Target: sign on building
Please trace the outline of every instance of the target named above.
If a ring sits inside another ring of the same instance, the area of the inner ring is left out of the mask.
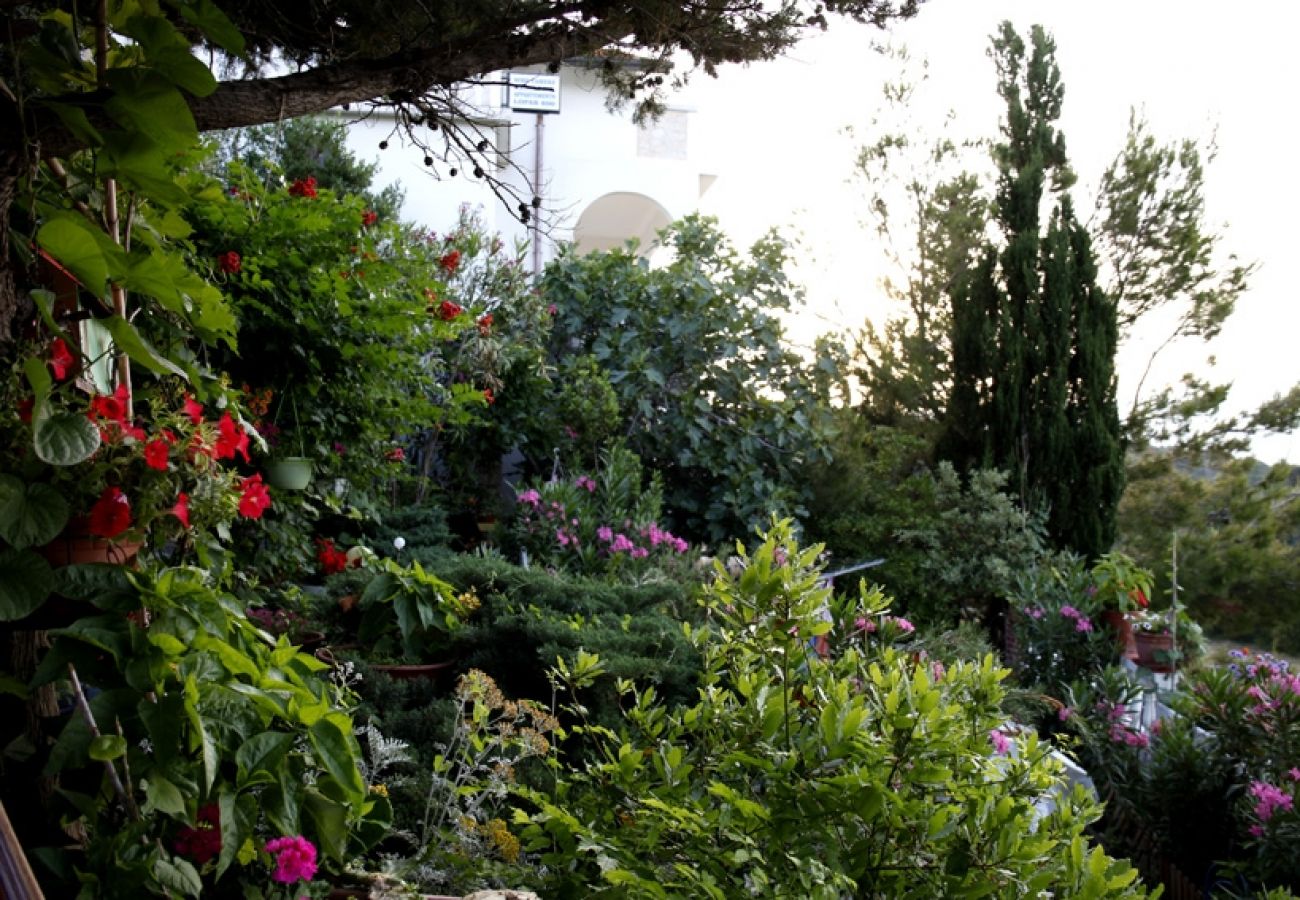
[[[507,96],[507,104],[512,111],[520,112],[553,113],[560,113],[560,78],[559,74],[535,73],[510,73],[508,77]]]

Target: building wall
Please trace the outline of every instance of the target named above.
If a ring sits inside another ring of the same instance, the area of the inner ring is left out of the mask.
[[[663,118],[642,128],[632,124],[630,108],[611,113],[592,72],[568,65],[561,70],[561,112],[539,115],[506,109],[504,86],[497,84],[477,86],[468,90],[484,121],[492,124],[484,132],[512,164],[495,172],[526,198],[533,196],[537,148],[542,148],[540,194],[548,227],[540,236],[540,264],[553,256],[559,244],[574,241],[576,228],[583,249],[602,249],[634,236],[641,239],[643,252],[649,252],[653,230],[696,209],[704,185],[712,184],[713,165],[691,141],[691,123],[696,113],[686,96],[673,97]],[[521,224],[482,182],[463,170],[452,179],[441,162],[432,169],[442,177],[437,178],[422,163],[423,151],[406,143],[391,118],[376,116],[361,120],[339,113],[352,124],[347,141],[359,157],[378,162],[377,187],[397,182],[405,189],[404,217],[440,232],[454,227],[461,203],[481,207],[486,225],[509,239],[530,241],[537,232]],[[383,139],[390,145],[384,152],[377,148]]]

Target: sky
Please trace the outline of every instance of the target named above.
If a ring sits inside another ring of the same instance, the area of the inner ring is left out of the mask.
[[[1187,370],[1233,384],[1229,407],[1249,408],[1300,381],[1300,349],[1295,347],[1300,315],[1289,267],[1296,254],[1297,231],[1290,213],[1300,208],[1300,182],[1291,173],[1296,150],[1292,99],[1300,88],[1300,59],[1291,46],[1300,28],[1300,5],[1262,0],[1227,5],[1195,0],[928,0],[915,19],[895,26],[889,34],[835,19],[827,32],[804,42],[779,61],[724,68],[717,81],[700,76],[690,94],[699,112],[692,124],[693,153],[700,153],[721,175],[702,203],[738,243],[747,244],[772,225],[793,229],[801,238],[799,278],[809,290],[809,311],[791,329],[797,339],[882,318],[891,310],[877,286],[887,270],[865,225],[864,190],[851,180],[853,158],[880,103],[880,85],[899,70],[869,47],[885,37],[929,61],[929,77],[912,112],[918,123],[940,125],[947,110],[956,113],[958,133],[994,135],[1001,109],[987,40],[1002,20],[1011,20],[1024,35],[1035,22],[1053,34],[1066,94],[1060,125],[1077,175],[1076,204],[1082,215],[1092,211],[1092,187],[1123,144],[1131,108],[1140,108],[1160,141],[1215,136],[1220,153],[1206,173],[1207,221],[1225,232],[1223,249],[1260,265],[1232,320],[1213,346],[1193,345],[1169,357],[1152,373],[1155,383],[1171,382]],[[1136,384],[1136,374],[1156,333],[1136,334],[1119,357],[1121,410]],[[1300,461],[1300,437],[1285,435],[1255,442],[1255,453],[1266,461]],[[1211,352],[1218,360],[1213,370],[1203,364]]]

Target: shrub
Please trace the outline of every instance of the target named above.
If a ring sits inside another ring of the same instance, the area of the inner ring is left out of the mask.
[[[1056,897],[1145,896],[1131,867],[1087,846],[1083,831],[1098,811],[1079,794],[1058,797],[1055,810],[1043,815],[1034,805],[1058,783],[1059,773],[1035,737],[1008,736],[998,706],[1004,673],[989,658],[940,668],[894,648],[880,634],[886,604],[877,592],[835,601],[818,584],[817,549],[800,550],[782,523],[731,572],[721,565],[704,601],[709,624],[691,633],[704,661],[700,698],[692,706],[668,710],[653,689],[623,684],[626,718],[619,731],[592,730],[602,754],[576,769],[560,767],[555,795],[525,792],[532,811],[516,814],[526,849],[538,853],[545,870],[542,885],[546,897],[722,897],[746,894],[779,897],[1033,895],[1050,889]],[[877,621],[877,628],[834,633],[842,652],[820,656],[812,647],[839,622]],[[586,679],[571,671],[566,681],[581,688]]]

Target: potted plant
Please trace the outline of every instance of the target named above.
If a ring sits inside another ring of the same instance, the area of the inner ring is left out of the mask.
[[[265,469],[268,481],[272,486],[287,490],[301,491],[306,489],[311,482],[314,468],[313,460],[306,455],[301,427],[299,421],[296,400],[291,391],[282,391],[278,410],[283,407],[285,397],[289,396],[294,423],[293,431],[298,443],[298,455],[278,455],[265,463]],[[271,428],[274,434],[279,432],[278,427],[273,424]],[[263,393],[269,402],[269,389]]]
[[[1127,614],[1148,607],[1148,599],[1153,583],[1153,573],[1139,566],[1131,557],[1120,552],[1110,552],[1101,557],[1091,570],[1094,606],[1099,612],[1099,617],[1111,630],[1125,657],[1132,658],[1135,653],[1134,640]]]
[[[361,615],[358,637],[363,646],[370,648],[372,658],[388,658],[396,661],[374,666],[396,678],[435,677],[452,666],[447,656],[452,638],[479,605],[479,600],[473,590],[457,595],[450,585],[423,569],[418,560],[405,567],[389,558],[376,562],[378,571],[361,593],[358,603]]]
[[[192,397],[179,377],[141,380],[134,394],[120,383],[111,393],[100,393],[77,376],[85,361],[57,336],[13,371],[0,388],[0,399],[9,413],[0,420],[0,596],[0,620],[20,619],[35,610],[51,593],[54,567],[83,562],[131,563],[143,546],[159,547],[169,542],[179,553],[197,545],[205,532],[222,532],[235,517],[259,518],[272,502],[259,474],[244,478],[224,463],[249,456],[250,436],[234,402],[217,416]]]
[[[1135,663],[1153,672],[1169,672],[1200,654],[1204,643],[1201,627],[1180,608],[1157,611],[1148,608],[1137,611],[1129,615],[1135,646]]]

